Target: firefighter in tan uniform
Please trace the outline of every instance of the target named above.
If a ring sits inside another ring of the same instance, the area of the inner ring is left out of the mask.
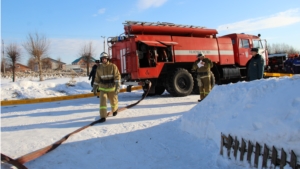
[[[96,73],[93,89],[94,93],[94,95],[97,95],[97,88],[100,92],[100,122],[104,122],[106,121],[107,113],[107,98],[109,99],[111,106],[111,111],[113,112],[113,116],[117,116],[118,106],[118,95],[120,88],[120,84],[121,78],[120,73],[116,65],[108,61],[108,54],[104,52],[100,54],[100,61],[103,63],[98,66]]]
[[[206,56],[202,53],[200,53],[197,55],[197,59],[194,63],[191,71],[197,74],[197,80],[199,88],[200,94],[200,100],[198,100],[198,102],[202,101],[209,93],[211,90],[211,79],[210,70],[213,66],[213,65],[210,59],[204,57]]]

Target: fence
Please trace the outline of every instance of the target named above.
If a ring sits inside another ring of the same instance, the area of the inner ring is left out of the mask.
[[[290,153],[290,158],[289,162],[287,158],[287,154],[283,149],[279,150],[281,151],[281,154],[279,159],[278,156],[279,154],[277,149],[273,146],[272,147],[272,151],[265,143],[263,149],[260,144],[256,142],[255,146],[251,141],[246,141],[242,137],[241,141],[241,145],[237,138],[233,139],[232,135],[228,135],[228,137],[221,133],[221,139],[220,154],[223,155],[223,148],[224,146],[227,150],[227,157],[231,158],[231,154],[232,152],[235,159],[236,160],[239,155],[239,160],[242,161],[244,160],[244,156],[246,156],[247,160],[250,164],[256,168],[260,167],[259,166],[259,159],[262,155],[262,168],[266,168],[268,167],[270,168],[278,166],[282,169],[283,169],[285,165],[289,164],[291,168],[296,169],[300,169],[300,164],[297,164],[297,157],[293,150]],[[251,163],[253,160],[252,156],[254,153],[254,165],[252,164]],[[270,166],[268,166],[269,161],[270,162],[271,162]]]

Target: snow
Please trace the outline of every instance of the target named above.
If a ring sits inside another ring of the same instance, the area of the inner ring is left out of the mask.
[[[49,78],[43,81],[39,81],[39,78],[23,79],[17,79],[16,82],[12,82],[10,79],[2,79],[1,86],[1,100],[8,100],[29,99],[49,97],[63,96],[68,95],[82,94],[91,92],[91,87],[90,82],[87,77],[65,78],[61,78],[55,77],[53,78]],[[73,83],[77,85],[74,87],[66,84],[73,84]],[[126,88],[123,84],[120,88]]]
[[[248,163],[228,159],[219,155],[220,147],[220,137],[221,133],[257,142],[278,148],[283,148],[287,151],[294,150],[297,156],[300,157],[300,75],[294,77],[274,78],[216,86],[205,100],[198,104],[199,95],[192,95],[185,97],[171,97],[166,91],[162,96],[148,97],[135,107],[121,112],[117,116],[108,118],[106,122],[88,128],[72,136],[58,148],[43,156],[25,164],[29,169],[56,168],[70,169],[75,168],[205,168],[221,169],[242,168],[251,168]],[[94,97],[90,98],[26,105],[1,106],[1,153],[16,158],[51,144],[77,129],[94,121],[99,115],[99,99]],[[87,77],[79,77],[74,79],[66,78],[53,78],[40,82],[36,79],[20,79],[13,83],[8,79],[1,79],[1,100],[50,97],[86,93],[90,93],[91,87]],[[136,101],[141,98],[142,91],[136,91],[129,93],[119,93],[119,106],[123,107]],[[75,86],[71,87],[65,85],[71,80],[75,80]],[[0,168],[9,169],[10,165],[2,163]]]
[[[300,155],[300,90],[298,89],[300,85],[300,76],[295,76],[292,78],[273,78],[265,80],[253,81],[248,83],[244,82],[223,86],[216,86],[205,100],[190,110],[189,113],[183,115],[182,119],[181,128],[186,131],[191,133],[201,139],[212,139],[215,143],[220,142],[220,134],[221,132],[227,135],[237,136],[239,141],[242,138],[252,141],[253,143],[257,142],[261,145],[266,144],[270,146],[274,146],[278,149],[284,148],[288,152],[294,150],[296,154]],[[194,130],[193,128],[202,129],[200,130]]]

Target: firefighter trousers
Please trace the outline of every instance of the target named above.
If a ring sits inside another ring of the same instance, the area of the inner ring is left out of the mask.
[[[201,100],[205,98],[209,93],[211,90],[211,78],[208,74],[208,76],[201,76],[203,77],[199,76],[197,78],[198,83],[200,94],[200,98]]]
[[[118,110],[118,95],[116,95],[114,91],[107,92],[103,91],[101,91],[100,94],[100,117],[102,118],[106,118],[107,116],[107,98],[109,99],[111,106],[111,111],[114,112]]]

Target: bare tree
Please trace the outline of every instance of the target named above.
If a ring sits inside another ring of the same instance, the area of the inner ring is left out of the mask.
[[[295,49],[294,47],[290,46],[290,47],[287,51],[287,53],[292,54],[298,53],[299,55],[300,51],[300,50]]]
[[[10,63],[12,69],[13,77],[13,82],[15,82],[15,72],[16,66],[15,66],[17,62],[21,60],[21,51],[18,45],[14,43],[10,44],[6,47],[6,52],[8,60]]]
[[[88,42],[90,43],[84,45],[82,49],[81,49],[79,53],[80,55],[83,59],[87,67],[86,66],[87,70],[87,76],[89,76],[89,71],[90,65],[92,58],[92,57],[94,54],[94,50],[92,44],[92,42]]]
[[[58,68],[58,70],[62,70],[63,66],[63,64],[60,57],[57,58],[58,64],[57,70]]]
[[[47,69],[52,69],[52,64],[51,59],[47,57],[48,58],[43,58],[42,61],[42,69],[44,69],[49,70]]]
[[[284,43],[274,43],[276,44],[268,45],[268,50],[270,54],[282,53],[286,53],[291,54],[299,53],[300,51],[296,49],[292,46],[288,45]]]
[[[273,54],[273,48],[271,44],[267,44],[267,49],[269,54]]]
[[[30,57],[28,61],[27,60],[27,65],[31,70],[35,70],[36,63],[37,63],[35,58],[34,57]]]
[[[37,59],[36,60],[38,64],[38,69],[40,81],[43,81],[42,70],[42,64],[41,60],[42,56],[44,56],[48,50],[50,42],[49,42],[45,36],[40,35],[37,33],[33,34],[29,34],[27,40],[28,41],[24,43],[24,47],[30,55]]]

